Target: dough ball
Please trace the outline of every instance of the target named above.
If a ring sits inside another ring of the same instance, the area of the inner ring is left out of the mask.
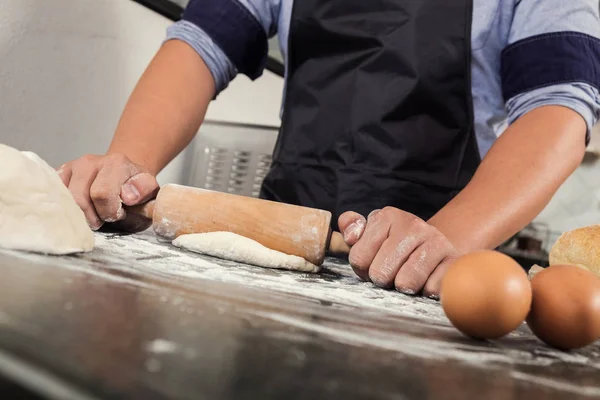
[[[529,326],[536,336],[549,345],[563,350],[581,348],[600,338],[600,279],[590,272],[578,267],[565,265],[553,265],[535,275],[531,282],[533,293],[533,300],[531,310],[527,320]]]
[[[587,227],[576,229],[562,234],[552,248],[549,257],[550,265],[574,265],[586,269],[600,277],[600,225],[595,225]]]
[[[466,255],[460,258],[449,267],[443,279],[441,290],[441,303],[447,317],[456,328],[464,334],[473,338],[486,339],[493,339],[501,337],[511,332],[524,322],[530,308],[532,293],[530,284],[525,270],[513,259],[503,254],[493,251],[481,251]]]
[[[0,247],[3,248],[53,254],[65,254],[92,250],[94,246],[94,235],[88,226],[84,215],[53,168],[33,153],[19,151],[13,148],[0,144]]]

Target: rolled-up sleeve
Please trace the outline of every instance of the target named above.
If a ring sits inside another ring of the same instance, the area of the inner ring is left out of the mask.
[[[502,53],[501,73],[503,94],[511,123],[528,112],[538,107],[549,105],[557,105],[567,107],[580,114],[586,121],[588,128],[588,138],[592,127],[600,117],[600,31],[599,4],[597,0],[579,0],[575,1],[553,0],[521,0],[516,2],[516,8],[507,46]]]
[[[178,39],[185,42],[197,52],[207,65],[215,81],[217,93],[223,90],[235,76],[238,72],[246,75],[252,79],[258,78],[264,70],[268,51],[268,38],[277,32],[277,24],[280,5],[280,0],[191,0],[184,11],[182,20],[169,27],[166,40]]]

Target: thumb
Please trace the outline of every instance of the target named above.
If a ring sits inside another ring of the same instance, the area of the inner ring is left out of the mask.
[[[364,231],[366,224],[366,219],[361,215],[355,212],[349,211],[344,213],[339,217],[338,221],[338,225],[342,234],[347,245],[352,246],[360,239]]]
[[[155,197],[159,189],[159,185],[155,177],[148,173],[144,172],[135,175],[130,178],[122,185],[120,195],[121,199],[125,205],[130,206],[136,205],[142,203]]]

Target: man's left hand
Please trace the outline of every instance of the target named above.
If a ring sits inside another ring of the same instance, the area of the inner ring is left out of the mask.
[[[352,247],[349,256],[349,261],[356,274],[363,280],[369,280],[379,287],[388,288],[394,287],[400,292],[411,295],[422,294],[429,297],[438,298],[443,275],[447,268],[460,254],[445,236],[433,226],[414,215],[392,207],[387,207],[373,212],[366,218],[354,212],[347,212],[341,215],[338,222],[341,231],[347,244]]]

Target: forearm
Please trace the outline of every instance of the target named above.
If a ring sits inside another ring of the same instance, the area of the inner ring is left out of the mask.
[[[159,51],[139,81],[126,106],[109,149],[108,153],[122,153],[134,162],[148,168],[153,174],[157,174],[180,152],[188,145],[198,130],[204,118],[207,108],[215,93],[215,82],[205,63],[191,47],[181,41],[173,40],[165,43]]]
[[[584,120],[572,110],[556,106],[549,106],[536,109],[525,115],[509,127],[497,141],[482,162],[475,175],[466,188],[432,218],[429,222],[444,234],[462,252],[495,248],[528,224],[543,210],[559,187],[577,167],[583,159],[586,127]]]

